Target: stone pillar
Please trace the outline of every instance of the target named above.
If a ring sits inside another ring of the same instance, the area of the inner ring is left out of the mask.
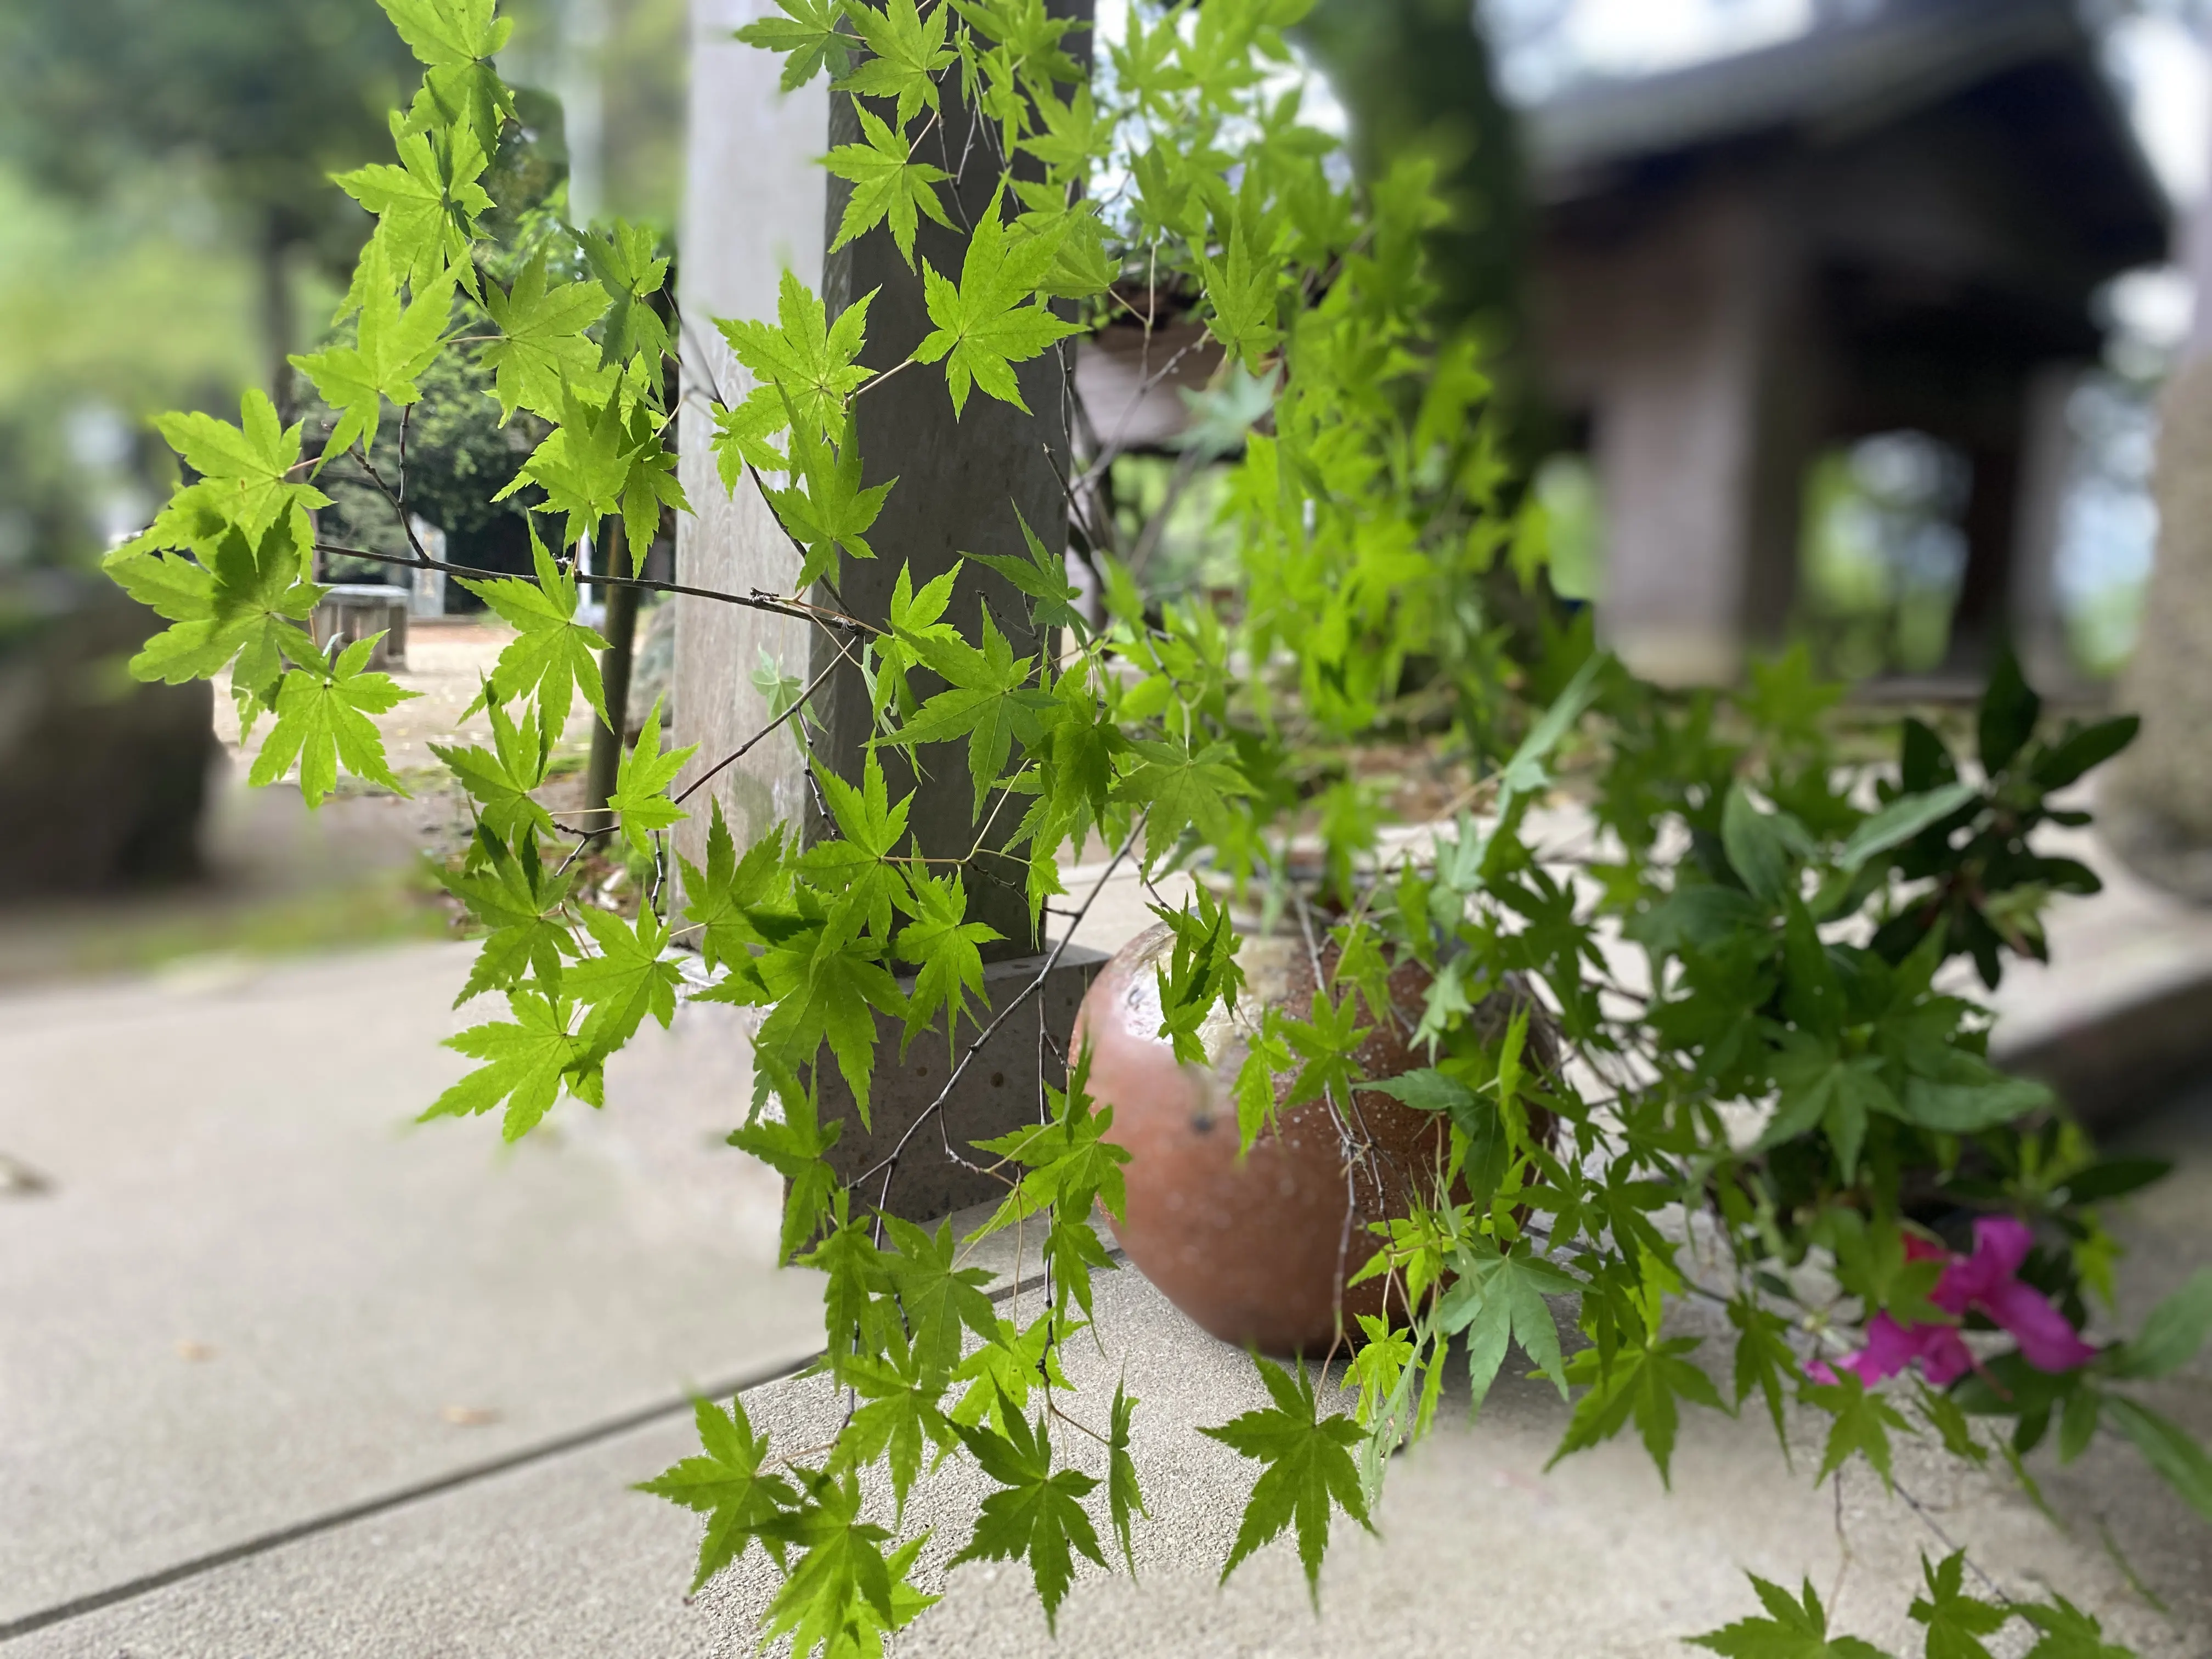
[[[686,384],[732,404],[750,387],[711,325],[712,317],[771,317],[787,265],[822,294],[833,317],[872,292],[864,364],[889,372],[930,331],[921,284],[882,228],[827,256],[848,191],[815,164],[827,149],[861,137],[850,101],[817,81],[788,97],[775,91],[780,59],[729,40],[768,0],[694,0],[694,63],[682,283]],[[915,366],[861,396],[856,407],[866,484],[899,480],[868,536],[876,560],[849,559],[815,599],[882,627],[902,564],[919,588],[969,552],[1026,556],[1021,519],[1055,555],[1064,550],[1068,513],[1056,467],[1066,467],[1070,346],[1018,370],[1028,415],[975,391],[957,420],[940,368]],[[1002,1194],[1006,1183],[963,1164],[970,1142],[1037,1119],[1042,1084],[1055,1083],[1075,1011],[1100,956],[1065,951],[1042,990],[982,1048],[945,1107],[944,1126],[916,1133],[892,1181],[872,1180],[857,1200],[921,1220]],[[679,599],[676,701],[682,741],[702,745],[687,775],[713,766],[766,723],[769,708],[752,680],[763,652],[802,679],[842,659],[837,644],[819,629],[708,600]],[[679,580],[722,590],[789,592],[799,557],[753,485],[724,490],[708,447],[713,422],[688,396],[681,424],[682,481],[696,514],[678,542]],[[878,1163],[936,1101],[947,1079],[944,1035],[927,1035],[900,1059],[901,1022],[881,1016],[868,1130],[835,1066],[821,1067],[821,1115],[846,1127],[830,1162],[848,1183]],[[921,777],[894,750],[878,751],[893,797],[915,791],[908,827],[926,856],[956,857],[1009,839],[1028,798],[987,801],[979,824],[963,743],[926,753]],[[988,957],[985,1023],[1044,973],[1046,959],[1030,926],[1025,861],[984,857],[966,866],[970,914],[1005,935]],[[810,841],[827,836],[793,744],[777,737],[718,775],[713,787],[741,845],[779,822],[799,823]],[[817,762],[857,784],[872,730],[866,687],[849,666],[832,674],[811,701]],[[1018,658],[1042,649],[1020,592],[985,566],[969,564],[947,618],[976,641],[982,603]],[[971,148],[951,76],[937,161],[950,173],[969,155],[955,219],[972,221],[988,208],[998,163],[983,134]],[[966,238],[923,222],[916,252],[957,281]],[[696,860],[704,847],[705,814],[684,825],[678,842]],[[964,1049],[980,1027],[964,1022],[954,1040]]]
[[[1612,325],[1613,354],[1595,386],[1595,456],[1607,519],[1607,548],[1598,622],[1604,635],[1636,672],[1666,684],[1727,684],[1740,674],[1747,648],[1779,641],[1796,591],[1804,477],[1818,428],[1818,360],[1806,313],[1802,277],[1781,215],[1745,189],[1712,193],[1624,257],[1634,278],[1615,272],[1620,292],[1632,296]]]
[[[733,495],[721,485],[709,445],[714,424],[694,392],[735,404],[751,386],[713,324],[715,318],[774,318],[781,276],[787,267],[818,289],[822,272],[827,176],[817,163],[829,120],[826,83],[820,79],[787,95],[778,91],[779,58],[733,40],[734,29],[775,9],[769,0],[693,0],[687,176],[679,273],[684,398],[678,426],[681,481],[695,513],[678,521],[678,580],[720,591],[790,590],[799,558],[757,489],[748,483]],[[764,653],[787,673],[805,676],[811,645],[808,624],[707,599],[676,598],[675,741],[701,745],[678,787],[738,748],[770,718],[768,700],[753,681]],[[718,775],[676,834],[680,851],[703,863],[710,797],[720,800],[740,847],[800,815],[807,790],[796,745],[779,735]]]
[[[885,626],[899,568],[909,566],[916,591],[969,553],[1027,557],[1021,525],[1025,520],[1054,560],[1065,557],[1070,384],[1076,349],[1072,340],[1015,369],[1027,413],[974,389],[957,418],[940,368],[917,366],[861,394],[855,404],[866,486],[897,479],[868,538],[879,556],[872,561],[844,560],[839,588],[815,596],[862,620]],[[985,957],[1020,956],[1034,949],[1023,865],[988,855],[1018,825],[1027,800],[991,798],[978,815],[963,744],[942,744],[924,757],[926,775],[917,778],[900,754],[878,750],[894,797],[915,790],[908,825],[927,856],[963,856],[982,839],[987,853],[967,867],[969,913],[1005,936]],[[915,243],[918,264],[910,271],[884,225],[828,257],[822,291],[832,319],[871,294],[863,364],[883,374],[896,368],[933,328],[925,307],[921,261],[957,282],[968,242],[965,232],[922,219]],[[977,131],[957,98],[957,80],[947,76],[943,118],[936,124],[929,158],[957,179],[948,188],[957,227],[974,222],[990,210],[1000,167],[988,125]],[[973,641],[981,638],[983,605],[1019,659],[1049,648],[1029,622],[1026,600],[1013,585],[982,564],[968,563],[946,617]],[[830,764],[857,783],[872,721],[867,691],[856,670],[836,667],[817,698]],[[863,141],[853,99],[832,94],[829,136],[831,146]],[[833,669],[839,646],[823,635],[813,641],[813,670]],[[834,232],[852,186],[833,181],[827,223]],[[935,678],[921,672],[914,685],[925,694]],[[1087,29],[1069,44],[1088,51]]]
[[[2143,726],[2136,744],[2116,761],[2102,783],[2100,818],[2106,840],[2140,874],[2183,896],[2212,903],[2212,352],[2198,349],[2175,371],[2163,393],[2153,489],[2160,515],[2156,553],[2138,641],[2120,688],[2119,705],[2141,715]]]
[[[2120,706],[2140,714],[2144,723],[2136,742],[2106,773],[2100,790],[2102,830],[2110,845],[2140,873],[2184,896],[2212,904],[2212,200],[2206,200],[2192,215],[2185,257],[2197,281],[2192,333],[2164,390],[2152,488],[2160,520],[2154,559],[2139,639],[2120,687]]]

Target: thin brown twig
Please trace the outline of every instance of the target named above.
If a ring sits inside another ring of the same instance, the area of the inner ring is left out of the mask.
[[[680,805],[720,773],[736,762],[803,709],[810,697],[840,665],[843,658],[831,658],[787,708],[675,796],[672,804]]]
[[[583,579],[595,585],[626,587],[701,598],[806,621],[847,631],[881,632],[872,625],[829,608],[757,592],[749,596],[652,579],[592,574]],[[410,559],[360,548],[317,542],[317,550],[408,568],[419,566],[465,577],[494,580],[518,580],[513,572],[461,565],[429,558]]]
[[[860,1176],[853,1184],[857,1186],[884,1172],[886,1187],[908,1146],[922,1124],[939,1115],[982,1047],[1016,1010],[1041,990],[1057,965],[1081,922],[1121,864],[1136,845],[1144,828],[1145,816],[1140,816],[1127,840],[1102,872],[1067,931],[1054,945],[1039,971],[970,1042],[939,1095],[916,1117],[889,1154]]]

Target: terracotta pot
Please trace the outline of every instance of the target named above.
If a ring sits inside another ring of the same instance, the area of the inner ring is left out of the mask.
[[[1173,934],[1163,925],[1135,939],[1099,972],[1076,1024],[1076,1042],[1091,1043],[1090,1093],[1115,1112],[1109,1139],[1128,1150],[1127,1219],[1114,1229],[1130,1261],[1184,1313],[1220,1340],[1279,1356],[1322,1356],[1337,1339],[1340,1303],[1346,1340],[1358,1338],[1358,1316],[1384,1312],[1382,1281],[1342,1288],[1377,1247],[1368,1224],[1407,1213],[1410,1194],[1431,1191],[1448,1147],[1444,1121],[1373,1091],[1358,1091],[1350,1106],[1353,1140],[1365,1148],[1350,1154],[1329,1104],[1321,1100],[1282,1110],[1240,1164],[1233,1087],[1264,1006],[1274,1003],[1304,1015],[1316,985],[1312,958],[1301,938],[1250,937],[1239,953],[1248,983],[1234,1016],[1218,1012],[1203,1032],[1211,1066],[1179,1064],[1163,1037],[1155,968],[1172,956]],[[1428,1062],[1407,1041],[1420,1016],[1430,975],[1411,961],[1394,972],[1389,986],[1401,1018],[1379,1023],[1358,1052],[1365,1075],[1387,1079]],[[1279,1109],[1297,1074],[1285,1071],[1274,1078]]]

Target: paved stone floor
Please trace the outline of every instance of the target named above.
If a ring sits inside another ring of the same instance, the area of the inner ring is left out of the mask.
[[[0,1004],[0,1152],[33,1179],[0,1185],[0,1646],[8,1659],[280,1659],[393,1655],[688,1656],[746,1653],[763,1586],[740,1569],[686,1604],[690,1519],[623,1488],[688,1449],[685,1392],[775,1376],[809,1352],[819,1327],[811,1276],[771,1268],[776,1180],[719,1142],[748,1095],[744,1044],[732,1017],[695,1007],[616,1066],[604,1115],[563,1103],[550,1135],[503,1151],[490,1122],[410,1124],[464,1062],[441,1049],[468,947],[430,945],[281,964],[204,961],[135,981],[30,990]],[[1928,1522],[1855,1470],[1838,1501],[1807,1481],[1773,1486],[1778,1456],[1761,1425],[1692,1418],[1668,1496],[1635,1446],[1608,1447],[1544,1473],[1560,1409],[1542,1390],[1508,1386],[1474,1428],[1454,1424],[1402,1462],[1380,1518],[1384,1543],[1351,1538],[1331,1561],[1317,1620],[1280,1550],[1212,1587],[1233,1516],[1237,1461],[1189,1429],[1231,1415],[1253,1391],[1247,1362],[1197,1334],[1131,1273],[1101,1291],[1112,1358],[1076,1364],[1094,1394],[1126,1375],[1138,1395],[1156,1518],[1139,1546],[1145,1579],[1085,1581],[1062,1613],[1058,1651],[1085,1655],[1415,1653],[1581,1658],[1680,1652],[1679,1638],[1751,1609],[1739,1568],[1815,1579],[1852,1631],[1917,1654],[1904,1621]],[[2100,1450],[2045,1480],[2072,1526],[2062,1535],[2004,1486],[1908,1451],[1900,1474],[1916,1499],[2010,1588],[2062,1589],[2160,1659],[2212,1653],[2212,1533],[2121,1453]],[[2129,1137],[2180,1158],[2182,1175],[2128,1208],[2127,1300],[2138,1309],[2212,1255],[2212,1082]],[[945,1601],[900,1645],[902,1655],[1045,1652],[1046,1632],[1019,1574],[974,1564],[951,1576]],[[2111,988],[2086,947],[2043,985],[2014,1020],[2077,1018]],[[1080,937],[1109,949],[1146,924],[1149,892],[1123,874],[1094,908]],[[2085,915],[2063,925],[2141,955],[2144,927],[2185,942],[2201,921],[2151,906],[2130,923]],[[2212,1435],[2212,1366],[2158,1385],[2160,1408]],[[766,1384],[755,1410],[788,1437],[826,1407],[804,1384]],[[2130,1590],[2104,1544],[2105,1528],[2172,1612],[2162,1617]],[[927,1498],[953,1538],[974,1496],[954,1480]]]

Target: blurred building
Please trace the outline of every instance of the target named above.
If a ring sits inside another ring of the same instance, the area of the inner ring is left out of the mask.
[[[1607,634],[1636,668],[1659,679],[1694,682],[1732,678],[1747,646],[1780,635],[1795,599],[1807,480],[1815,458],[1839,442],[1908,430],[1939,441],[1965,460],[1964,566],[1951,636],[1951,665],[1971,670],[2002,629],[2046,661],[2061,660],[2050,576],[2068,448],[2063,404],[2073,375],[2102,350],[2095,295],[2117,274],[2166,257],[2169,209],[2074,7],[2063,0],[1829,0],[1814,27],[1789,42],[1664,75],[1578,86],[1529,112],[1540,230],[1531,291],[1539,354],[1553,393],[1586,435],[1607,521],[1601,615]]]

